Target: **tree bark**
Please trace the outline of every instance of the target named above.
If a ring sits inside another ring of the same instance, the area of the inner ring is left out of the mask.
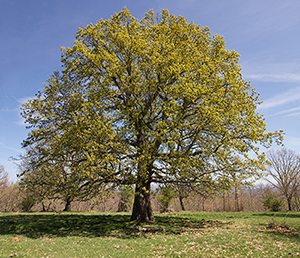
[[[42,211],[45,212],[46,212],[46,208],[45,207],[44,202],[42,202]]]
[[[227,202],[228,206],[227,204],[228,208],[227,206],[228,211],[231,211],[231,207],[230,198],[230,194],[228,190],[227,195]]]
[[[239,212],[240,210],[239,204],[239,200],[238,196],[239,196],[237,189],[235,187],[235,204],[236,208],[235,206],[235,211]]]
[[[71,211],[71,205],[72,199],[70,198],[68,198],[66,202],[65,207],[63,211]]]
[[[288,210],[291,211],[292,211],[291,201],[292,200],[288,198],[287,200],[288,204]]]
[[[148,152],[150,148],[141,124],[141,120],[136,123],[136,128],[141,128],[138,131],[137,142],[137,146],[139,146],[138,151],[140,158],[143,156],[145,157],[138,162],[138,171],[135,191],[135,195],[132,213],[131,221],[155,222],[155,220],[152,209],[151,205],[150,196],[150,192],[151,188],[150,188],[152,173],[153,166],[153,162],[149,161],[146,157],[149,157],[149,152]],[[158,149],[160,145],[158,141],[155,148]]]
[[[150,198],[150,183],[139,184],[137,183],[136,185],[134,202],[132,214],[131,219],[131,221],[155,222],[155,219],[152,210]]]
[[[185,209],[183,201],[183,198],[180,194],[179,197],[181,208],[184,212],[185,210]]]
[[[106,212],[107,200],[105,197],[104,202],[104,212]]]

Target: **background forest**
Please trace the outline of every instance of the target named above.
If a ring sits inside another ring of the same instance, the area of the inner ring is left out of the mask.
[[[276,211],[276,207],[272,207],[269,203],[275,203],[279,201],[279,210],[287,210],[288,206],[287,202],[280,190],[270,184],[264,184],[260,183],[251,187],[245,187],[241,189],[236,189],[214,193],[199,194],[195,193],[184,194],[184,191],[175,191],[176,188],[166,187],[157,187],[152,189],[152,208],[154,212],[202,211],[229,212],[239,212],[243,211],[247,212],[262,211]],[[59,196],[51,198],[43,197],[40,192],[28,190],[17,182],[15,183],[10,182],[7,174],[1,165],[0,188],[0,212],[37,211],[53,211],[62,212],[66,207],[66,202]],[[70,203],[70,208],[73,211],[85,211],[116,212],[131,211],[132,209],[134,194],[133,188],[128,187],[113,189],[106,188],[96,196],[87,196],[81,199],[76,199]],[[300,192],[298,189],[292,198],[292,211],[300,211]]]

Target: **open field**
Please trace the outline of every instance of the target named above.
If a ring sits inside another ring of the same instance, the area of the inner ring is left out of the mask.
[[[225,212],[221,213],[211,212],[155,214],[156,223],[138,223],[129,221],[130,213],[83,213],[79,212],[65,213],[34,213],[0,213],[0,257],[295,257],[300,256],[300,213],[289,213],[285,219],[286,213],[233,213]]]

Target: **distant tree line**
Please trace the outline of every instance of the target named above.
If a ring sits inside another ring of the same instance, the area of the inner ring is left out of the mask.
[[[210,212],[211,211],[223,212],[260,211],[269,211],[273,209],[271,204],[277,205],[279,201],[279,210],[289,210],[289,205],[284,195],[279,188],[270,184],[259,184],[249,187],[244,187],[216,193],[201,193],[184,191],[176,186],[159,186],[152,190],[152,208],[154,212],[202,211]],[[31,188],[26,188],[21,181],[14,183],[9,181],[8,175],[5,171],[3,166],[0,166],[0,212],[33,211],[55,211],[57,212],[64,211],[66,207],[66,200],[63,198],[46,198],[42,193]],[[134,197],[134,192],[133,187],[127,186],[112,189],[108,187],[97,195],[71,201],[70,210],[75,211],[119,212],[127,212],[132,210]],[[296,211],[300,211],[300,192],[298,188],[290,202],[291,210]]]
[[[234,179],[231,188],[211,191],[211,188],[195,188],[191,185],[177,182],[166,184],[156,184],[151,190],[151,196],[152,210],[158,212],[187,211],[264,211],[270,210],[275,211],[281,210],[300,211],[300,156],[293,151],[283,148],[276,151],[272,150],[266,153],[269,164],[267,168],[269,176],[264,179],[269,183],[254,185],[252,181],[245,182]],[[32,167],[35,157],[34,151],[31,155],[22,156],[16,163],[19,169],[19,181],[14,183],[10,182],[8,175],[3,166],[0,166],[0,212],[28,211],[32,210],[39,211],[111,211],[127,212],[132,210],[134,197],[134,185],[104,184],[96,188],[93,185],[93,191],[89,190],[89,186],[78,183],[76,179],[64,178],[68,176],[68,172],[60,173],[56,166],[46,166]]]

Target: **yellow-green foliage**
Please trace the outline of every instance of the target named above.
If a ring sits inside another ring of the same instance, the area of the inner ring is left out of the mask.
[[[38,163],[53,167],[53,174],[57,171],[64,177],[70,178],[70,184],[77,184],[79,188],[87,182],[89,191],[96,188],[103,182],[144,185],[146,194],[151,182],[168,183],[179,181],[192,184],[194,189],[219,188],[228,189],[233,182],[240,182],[251,177],[260,178],[260,171],[265,170],[265,156],[259,153],[259,145],[269,147],[274,139],[279,144],[282,140],[281,132],[268,133],[262,116],[255,110],[259,104],[258,95],[247,81],[243,80],[239,63],[239,55],[233,50],[227,50],[223,37],[211,34],[208,27],[200,27],[180,16],[174,16],[164,9],[158,19],[151,10],[139,21],[125,8],[107,20],[102,19],[78,30],[73,48],[62,48],[62,57],[63,71],[50,77],[43,90],[22,107],[22,115],[31,128],[28,138],[24,142],[24,147],[32,146],[38,154]]]

